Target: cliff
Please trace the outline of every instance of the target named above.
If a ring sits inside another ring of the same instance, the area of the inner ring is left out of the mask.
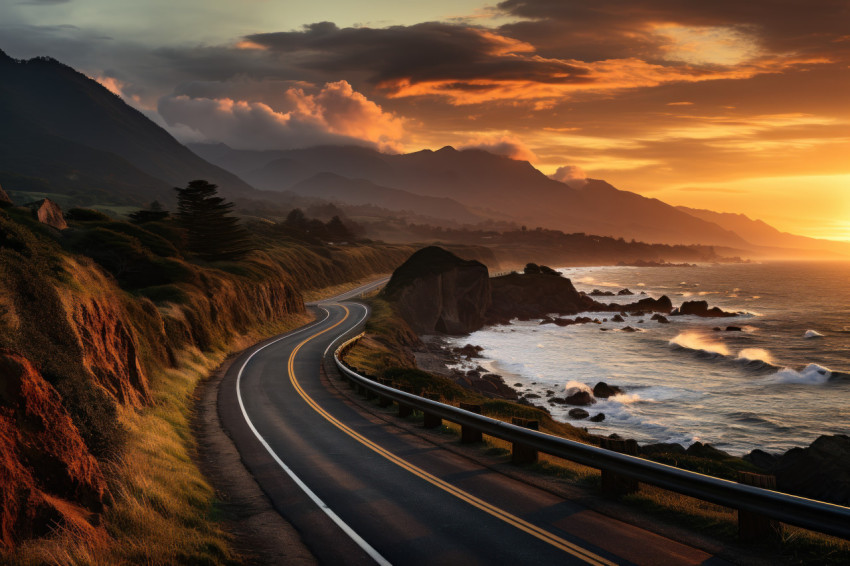
[[[543,317],[551,313],[574,314],[587,310],[597,304],[591,298],[579,293],[569,279],[550,273],[513,273],[491,279],[492,289],[492,305],[487,313],[487,323],[508,323],[513,318],[527,319]]]
[[[392,277],[382,293],[382,297],[394,304],[399,313],[416,333],[427,334],[435,332],[449,334],[465,334],[483,326],[487,311],[491,303],[491,292],[487,266],[475,260],[464,260],[439,247],[431,246],[417,251],[393,273]]]

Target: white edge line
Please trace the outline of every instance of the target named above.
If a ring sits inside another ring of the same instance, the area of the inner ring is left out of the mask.
[[[257,430],[248,415],[243,402],[241,392],[241,379],[244,369],[254,356],[264,349],[282,340],[306,331],[322,323],[330,317],[330,312],[322,306],[318,307],[325,311],[327,316],[322,320],[294,332],[286,334],[256,349],[243,363],[237,375],[236,386],[237,398],[244,418],[252,432],[276,462],[286,473],[323,512],[347,535],[378,564],[382,566],[392,566],[390,562],[387,560],[370,545],[347,524],[302,481],[281,459]]]

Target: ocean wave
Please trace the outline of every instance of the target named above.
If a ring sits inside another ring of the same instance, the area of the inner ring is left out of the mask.
[[[641,398],[638,394],[630,393],[619,393],[608,398],[609,401],[616,402],[621,404],[628,405],[633,404],[639,402],[654,402],[654,399],[645,399]]]
[[[745,348],[740,351],[737,356],[737,359],[745,363],[758,362],[771,366],[775,365],[772,355],[768,350],[760,348]]]
[[[721,342],[712,339],[701,333],[693,331],[687,331],[679,334],[669,342],[670,345],[681,349],[689,350],[712,357],[728,357],[730,352],[727,346]]]
[[[582,391],[589,392],[592,396],[592,388],[584,383],[573,380],[569,380],[565,385],[565,392],[568,396]]]
[[[810,329],[805,331],[803,337],[807,339],[816,338],[821,338],[825,336],[821,333]]]
[[[835,377],[840,377],[848,374],[840,372],[835,372],[823,366],[817,364],[811,363],[801,370],[797,370],[787,367],[780,370],[775,374],[765,380],[770,383],[795,384],[803,384],[820,385],[825,384]]]

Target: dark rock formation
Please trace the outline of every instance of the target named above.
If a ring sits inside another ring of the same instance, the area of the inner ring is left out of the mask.
[[[487,323],[505,323],[514,318],[542,318],[551,313],[569,315],[588,310],[597,304],[590,298],[579,293],[574,287],[569,279],[542,273],[537,274],[533,273],[523,274],[514,273],[494,278],[490,281],[492,288],[492,305],[487,314]],[[553,321],[558,325],[558,320]]]
[[[462,259],[439,247],[430,246],[416,252],[394,272],[388,284],[382,292],[382,296],[395,305],[399,313],[415,332],[425,334],[437,332],[456,335],[469,333],[482,327],[485,322],[485,316],[491,304],[490,281],[487,268],[480,262]],[[554,280],[562,280],[554,277],[539,275]]]
[[[743,332],[743,328],[736,326],[727,326],[725,330],[728,332]]]
[[[617,293],[618,296],[628,296],[633,295],[635,294],[628,289],[629,288],[624,288]]]
[[[579,408],[574,408],[569,410],[568,414],[570,418],[577,419],[585,419],[590,415],[586,410]]]
[[[717,307],[713,307],[709,309],[707,301],[701,300],[695,301],[686,301],[677,310],[670,314],[677,315],[691,315],[703,317],[733,317],[737,314],[724,311]]]
[[[608,398],[615,395],[622,393],[622,389],[617,386],[612,386],[604,382],[598,382],[593,389],[593,393],[594,397],[599,398]]]
[[[586,406],[594,404],[596,401],[591,393],[582,390],[574,393],[570,395],[565,398],[565,403],[567,404],[579,406]]]
[[[638,332],[639,330],[635,328],[630,326],[627,326],[621,329],[623,330],[621,331],[626,332],[632,333],[634,332]],[[643,321],[638,321],[641,322]]]
[[[588,419],[592,422],[603,422],[606,418],[604,413],[599,413]]]
[[[611,291],[602,291],[598,289],[594,289],[588,294],[591,296],[615,296],[615,293]]]
[[[651,320],[653,320],[663,324],[669,324],[670,322],[668,318],[658,313],[655,313],[651,318]]]
[[[34,216],[42,223],[53,227],[60,230],[64,230],[68,227],[63,215],[60,207],[54,202],[48,199],[44,199],[26,204],[26,206],[31,209]]]
[[[715,448],[709,444],[704,444],[700,442],[695,442],[686,450],[686,454],[702,458],[721,460],[730,458],[731,456],[725,452]]]
[[[808,448],[793,448],[780,457],[773,471],[777,479],[777,487],[782,491],[843,505],[850,505],[850,436],[844,435],[824,436],[815,440]]]
[[[0,208],[12,206],[13,202],[6,192],[3,189],[0,185]]]
[[[612,317],[612,322],[624,322],[624,319],[622,315],[618,314],[617,314]]]
[[[483,350],[482,346],[478,346],[470,344],[466,344],[465,346],[458,348],[453,348],[453,352],[468,359],[477,358],[481,358],[480,354]]]
[[[625,305],[620,305],[613,303],[608,305],[604,310],[615,311],[617,312],[624,311],[632,312],[632,316],[637,316],[643,313],[656,312],[665,313],[669,313],[673,310],[672,301],[664,294],[661,298],[655,299],[648,297],[640,300],[636,302]]]
[[[644,455],[669,454],[684,454],[686,451],[682,445],[677,443],[657,443],[653,444],[650,444],[640,447],[640,453]]]
[[[756,449],[745,455],[744,454],[743,459],[764,470],[770,472],[775,468],[779,461],[779,457],[761,450]]]
[[[547,401],[551,404],[558,404],[562,405],[567,403],[566,399],[559,397],[552,397]]]

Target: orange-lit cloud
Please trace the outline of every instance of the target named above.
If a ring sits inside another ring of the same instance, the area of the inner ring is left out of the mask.
[[[402,148],[401,143],[405,133],[403,120],[388,112],[356,91],[345,80],[327,84],[315,94],[299,88],[289,88],[285,94],[285,108],[275,109],[264,103],[229,99],[194,98],[184,95],[165,97],[159,102],[159,112],[170,126],[185,125],[209,140],[217,140],[240,149],[280,149],[325,144],[365,144],[384,150],[396,151]]]
[[[503,155],[512,159],[527,161],[536,161],[537,157],[531,149],[517,137],[505,135],[495,137],[489,136],[477,137],[459,145],[456,149],[478,149],[499,155]]]

